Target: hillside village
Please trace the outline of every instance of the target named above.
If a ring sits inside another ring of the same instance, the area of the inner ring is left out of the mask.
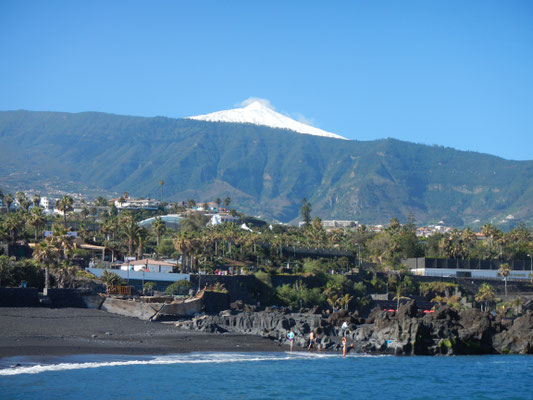
[[[78,249],[86,251],[77,255],[78,264],[83,267],[130,261],[137,259],[169,260],[180,271],[236,271],[265,269],[270,272],[303,271],[306,258],[313,259],[335,260],[332,270],[346,270],[366,264],[377,272],[409,267],[412,274],[456,275],[449,267],[452,263],[441,264],[433,263],[438,269],[421,270],[416,259],[422,257],[437,259],[459,259],[464,269],[476,260],[493,260],[494,264],[484,276],[497,278],[497,263],[511,262],[512,266],[524,271],[531,258],[531,231],[522,226],[507,234],[487,223],[479,233],[469,228],[461,230],[441,224],[419,227],[411,220],[402,225],[394,218],[388,226],[367,226],[355,221],[312,218],[303,201],[301,220],[298,227],[266,221],[239,213],[233,206],[231,198],[220,199],[210,202],[197,202],[191,199],[174,203],[167,203],[160,200],[130,197],[128,193],[109,199],[101,197],[91,201],[78,195],[56,198],[30,193],[17,192],[15,196],[3,194],[0,210],[3,214],[4,241],[8,243],[37,243],[44,238],[53,237],[57,224],[75,238]],[[512,272],[510,278],[529,280],[528,273]],[[240,247],[240,255],[234,254],[231,247]],[[33,224],[35,232],[25,231]],[[219,251],[228,256],[220,259]],[[246,248],[251,241],[254,249]]]
[[[197,212],[203,212],[213,218],[210,224],[215,225],[226,222],[236,222],[235,211],[216,202],[196,202],[192,200],[169,203],[150,198],[132,198],[126,193],[122,196],[109,199],[100,198],[92,201],[77,193],[64,194],[73,199],[72,209],[71,213],[82,216],[86,214],[96,218],[104,212],[110,212],[113,206],[118,211],[148,211],[180,216],[180,213]],[[44,214],[51,216],[56,215],[62,216],[64,212],[56,206],[61,197],[43,196],[28,190],[24,195],[26,200],[33,199],[27,209],[33,209],[36,205],[34,200],[38,199],[37,206],[41,208]],[[362,226],[357,220],[320,220],[324,229],[329,231],[337,229],[358,229]],[[416,234],[421,237],[428,237],[435,233],[448,233],[455,229],[451,226],[446,226],[444,222],[440,220],[439,224],[418,227]],[[16,211],[24,208],[15,197],[9,205],[9,210]],[[365,225],[366,229],[375,232],[379,232],[385,227],[380,224],[375,225]],[[7,213],[7,204],[0,197],[0,213]],[[483,233],[477,233],[478,239],[483,240]],[[300,221],[299,227],[303,226],[306,222]]]

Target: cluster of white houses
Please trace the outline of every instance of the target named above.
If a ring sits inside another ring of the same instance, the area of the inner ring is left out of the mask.
[[[114,206],[119,210],[149,210],[154,211],[161,208],[161,202],[157,200],[148,198],[139,198],[135,199],[128,196],[123,196],[108,200],[108,206]],[[215,202],[197,203],[194,207],[187,208],[188,211],[204,212],[212,218],[209,224],[214,225],[220,224],[226,222],[234,222],[238,219],[230,214],[227,209],[221,207]],[[321,220],[323,228],[329,231],[337,229],[355,229],[361,227],[360,221],[352,220]],[[438,224],[419,227],[416,233],[418,237],[427,237],[437,233],[446,233],[451,232],[453,228],[446,226],[442,220]],[[52,215],[52,214],[63,215],[63,212],[55,207],[58,198],[44,196],[40,198],[40,206],[43,210],[45,214]],[[79,196],[76,196],[76,200],[73,205],[73,213],[80,213],[88,204],[84,203]],[[178,222],[176,217],[181,217],[181,214],[168,214],[165,221],[172,227]],[[382,225],[367,225],[367,230],[375,232],[379,232],[385,227]],[[95,207],[91,205],[91,209],[95,208],[98,215],[109,208],[105,206]],[[142,226],[150,225],[152,221],[151,219],[140,222]],[[15,199],[11,208],[20,208]],[[484,239],[483,235],[477,233],[478,239]],[[0,208],[6,208],[2,204],[2,200],[0,197]],[[299,227],[303,226],[305,222],[300,222]],[[185,206],[184,201],[181,205]]]

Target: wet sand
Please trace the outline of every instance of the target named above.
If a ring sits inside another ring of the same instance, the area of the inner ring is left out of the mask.
[[[29,356],[55,356],[77,354],[113,354],[136,355],[181,353],[211,351],[263,352],[276,351],[287,351],[288,347],[271,340],[251,335],[225,334],[208,334],[201,332],[180,330],[169,324],[145,321],[113,314],[93,309],[65,308],[58,309],[44,308],[0,308],[0,357]]]

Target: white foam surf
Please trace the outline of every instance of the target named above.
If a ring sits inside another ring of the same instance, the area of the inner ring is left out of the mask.
[[[49,364],[40,364],[25,366],[18,366],[0,370],[0,376],[7,376],[23,374],[37,374],[47,372],[98,368],[107,367],[142,365],[160,365],[183,364],[231,363],[232,362],[245,362],[278,361],[287,360],[291,357],[283,353],[275,354],[243,353],[198,353],[194,354],[185,354],[161,356],[147,359],[121,359],[114,361],[92,362],[68,362]]]
[[[44,364],[18,365],[10,368],[0,369],[0,376],[10,376],[24,374],[38,374],[48,372],[102,368],[107,367],[136,366],[134,365],[162,365],[185,364],[210,364],[245,362],[279,361],[296,360],[310,360],[317,359],[338,358],[340,354],[330,353],[286,352],[284,353],[203,353],[181,354],[158,356],[147,358],[134,359],[121,357],[120,356],[115,360],[109,360],[102,361],[80,362],[63,362]],[[371,355],[359,353],[352,354],[347,357],[381,357],[384,355]]]

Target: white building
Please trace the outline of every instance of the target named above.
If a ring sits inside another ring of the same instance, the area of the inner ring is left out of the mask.
[[[221,224],[225,222],[231,222],[235,223],[240,219],[237,217],[235,217],[230,214],[226,213],[218,213],[213,215],[208,223],[208,225],[217,225]]]
[[[140,209],[151,210],[156,210],[160,207],[160,202],[156,200],[150,199],[136,199],[126,198],[121,202],[121,198],[111,200],[114,204],[117,209],[123,209],[136,210]]]
[[[130,271],[160,273],[172,273],[174,267],[177,265],[166,262],[149,259],[141,259],[143,260],[129,261],[123,263],[120,267],[121,270],[126,271]]]
[[[42,207],[44,213],[47,214],[53,214],[54,212],[55,204],[57,200],[56,198],[48,197],[41,197],[39,206]]]
[[[322,226],[327,229],[330,228],[356,228],[360,226],[361,225],[357,222],[359,221],[347,220],[322,220]]]

